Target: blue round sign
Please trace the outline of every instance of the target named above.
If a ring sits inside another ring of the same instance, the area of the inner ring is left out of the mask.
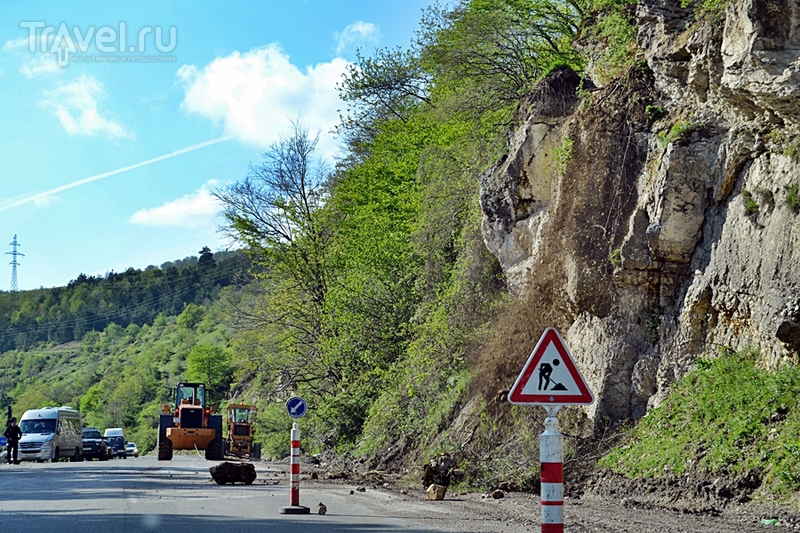
[[[7,438],[4,436],[0,436],[0,446],[7,446],[8,442],[7,443]]]
[[[290,417],[298,419],[302,417],[306,414],[307,410],[307,403],[301,398],[296,396],[289,399],[286,403],[286,407]]]

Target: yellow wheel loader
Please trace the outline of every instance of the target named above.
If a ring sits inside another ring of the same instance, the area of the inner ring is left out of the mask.
[[[173,450],[205,450],[205,457],[209,460],[222,460],[224,448],[222,429],[222,414],[216,414],[216,407],[207,407],[205,385],[201,383],[180,382],[176,385],[174,407],[165,405],[159,418],[158,451],[158,460],[172,460]]]

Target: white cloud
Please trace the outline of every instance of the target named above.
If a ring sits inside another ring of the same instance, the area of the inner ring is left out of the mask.
[[[35,36],[32,40],[30,37],[21,37],[13,40],[7,40],[2,47],[2,51],[6,51],[19,50],[26,48],[30,49],[31,42],[35,43]]]
[[[217,185],[217,180],[210,180],[197,191],[157,207],[139,210],[129,218],[128,222],[135,225],[164,227],[168,226],[189,229],[201,229],[216,226],[215,216],[223,210],[222,204],[212,194],[211,189]]]
[[[106,113],[102,113],[98,107],[98,99],[106,96],[103,86],[95,77],[83,75],[75,81],[52,90],[42,92],[46,98],[38,105],[53,111],[69,135],[87,135],[91,136],[102,134],[111,138],[135,138],[135,133],[116,121]]]
[[[349,25],[340,33],[334,33],[334,38],[338,41],[334,52],[338,55],[351,48],[355,45],[364,44],[376,44],[380,41],[381,33],[378,26],[368,22],[358,21]]]
[[[49,75],[61,72],[61,68],[58,64],[56,55],[52,54],[48,54],[44,55],[40,55],[29,61],[22,64],[19,71],[28,78],[33,78],[42,75]]]
[[[28,78],[38,77],[44,75],[51,75],[60,72],[61,68],[58,64],[58,55],[56,54],[43,52],[42,50],[47,50],[50,42],[54,39],[50,34],[43,43],[41,38],[33,37],[22,37],[12,40],[7,40],[2,47],[2,51],[8,53],[18,59],[23,61],[18,71]]]
[[[45,196],[41,196],[34,199],[34,204],[38,207],[48,207],[55,204],[60,203],[62,200],[60,196],[54,195],[47,195]]]
[[[206,117],[222,124],[227,135],[264,148],[290,131],[291,121],[300,118],[301,123],[312,133],[321,132],[319,147],[322,156],[329,157],[335,153],[335,142],[329,132],[338,122],[338,109],[343,108],[336,87],[347,67],[347,61],[340,58],[302,70],[295,66],[276,43],[243,53],[235,52],[226,57],[218,58],[202,68],[186,64],[177,71],[178,80],[184,85],[185,96],[181,105],[186,111]]]

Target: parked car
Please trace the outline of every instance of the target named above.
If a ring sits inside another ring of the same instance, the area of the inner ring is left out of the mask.
[[[139,451],[137,445],[133,442],[127,442],[125,446],[125,448],[127,455],[131,456],[131,455],[136,458],[139,455]]]
[[[82,430],[83,447],[82,456],[83,460],[90,460],[96,458],[101,461],[107,460],[114,455],[107,441],[102,436],[98,428],[94,427],[87,427]]]

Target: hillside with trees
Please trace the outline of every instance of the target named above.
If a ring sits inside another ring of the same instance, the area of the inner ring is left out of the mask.
[[[249,262],[241,252],[212,253],[207,247],[199,255],[141,270],[131,268],[122,274],[110,273],[102,277],[79,276],[66,287],[0,294],[3,312],[0,321],[6,326],[1,329],[5,349],[0,354],[0,399],[3,409],[10,403],[17,415],[27,409],[53,405],[70,405],[80,409],[85,424],[101,427],[125,427],[145,451],[153,447],[156,439],[157,413],[171,399],[171,389],[180,378],[203,380],[208,383],[214,400],[220,403],[224,399],[234,374],[228,347],[231,331],[225,317],[226,294],[247,282]]]
[[[158,314],[178,315],[186,304],[208,304],[216,299],[221,289],[232,284],[246,273],[248,262],[243,253],[223,252],[214,254],[205,246],[199,256],[162,264],[160,268],[151,266],[142,271],[132,267],[121,273],[110,272],[103,276],[88,276],[81,273],[65,287],[15,292],[0,292],[0,352],[12,349],[25,350],[39,343],[63,343],[79,340],[89,331],[101,331],[111,323],[124,327],[133,324],[140,326],[152,322]]]

